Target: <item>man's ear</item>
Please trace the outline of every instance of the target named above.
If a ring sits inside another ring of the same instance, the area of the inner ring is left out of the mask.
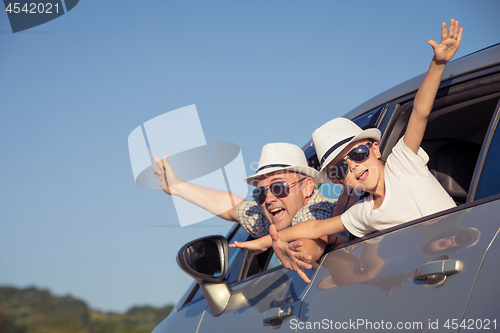
[[[314,181],[312,177],[309,177],[304,180],[304,184],[305,183],[302,188],[305,197],[308,197],[312,195],[315,186]]]
[[[372,143],[372,145],[373,151],[377,159],[380,159],[382,155],[381,156],[380,148],[378,142],[376,142],[376,141]]]

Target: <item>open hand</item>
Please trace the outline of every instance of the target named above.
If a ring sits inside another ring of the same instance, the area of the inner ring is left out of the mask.
[[[152,165],[151,168],[154,172],[155,176],[160,182],[157,183],[158,186],[163,189],[164,192],[170,195],[173,195],[172,187],[169,186],[169,182],[172,185],[177,184],[181,182],[171,166],[168,162],[167,157],[169,157],[165,154],[162,161],[156,156],[153,157],[158,166]]]
[[[459,22],[451,19],[449,30],[447,32],[447,27],[445,22],[442,23],[441,38],[440,44],[433,40],[429,40],[428,43],[432,46],[435,55],[434,60],[438,63],[445,63],[451,60],[451,59],[458,49],[462,38],[463,32],[463,28],[459,28]]]
[[[270,236],[271,236],[273,245],[272,245],[274,252],[282,264],[284,268],[293,271],[297,272],[302,279],[307,283],[310,283],[311,281],[307,276],[304,271],[305,269],[309,269],[313,266],[308,262],[313,258],[311,256],[299,250],[298,248],[303,245],[303,241],[296,241],[288,243],[282,240],[279,236],[275,226],[271,225],[269,229]]]

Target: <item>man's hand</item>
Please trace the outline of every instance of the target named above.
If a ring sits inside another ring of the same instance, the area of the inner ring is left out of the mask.
[[[162,161],[156,156],[154,156],[154,159],[158,166],[159,167],[152,165],[151,168],[155,174],[156,177],[160,182],[156,184],[161,188],[162,188],[164,192],[170,195],[176,195],[172,189],[168,184],[173,185],[178,184],[182,182],[178,177],[175,172],[171,166],[168,162],[167,157],[169,157],[165,154]]]
[[[296,241],[288,243],[282,240],[279,236],[275,226],[271,225],[269,229],[269,232],[272,239],[272,245],[274,252],[282,264],[284,268],[293,271],[297,272],[302,279],[307,283],[310,283],[311,281],[307,276],[304,271],[304,269],[309,269],[313,266],[308,262],[313,258],[311,256],[299,250],[298,248],[303,245],[303,241]]]
[[[446,23],[442,22],[441,40],[440,44],[433,40],[429,40],[428,43],[433,47],[434,55],[435,53],[434,60],[438,63],[445,63],[451,60],[451,59],[458,49],[462,38],[463,32],[463,28],[459,28],[459,22],[451,19],[449,31],[447,31]]]

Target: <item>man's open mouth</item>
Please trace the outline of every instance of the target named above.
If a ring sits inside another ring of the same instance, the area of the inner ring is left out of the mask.
[[[277,207],[269,209],[270,214],[274,217],[272,218],[277,218],[281,217],[282,213],[286,210],[285,209],[280,207]]]

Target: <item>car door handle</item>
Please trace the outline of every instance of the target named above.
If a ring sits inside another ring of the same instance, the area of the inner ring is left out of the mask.
[[[423,265],[416,270],[414,275],[415,279],[420,280],[425,280],[429,278],[444,277],[457,273],[461,271],[463,267],[463,263],[459,260],[453,260],[449,259],[445,260],[432,261]]]
[[[282,321],[293,314],[293,307],[289,306],[286,306],[282,307],[275,308],[268,310],[264,313],[264,317],[263,321],[266,323],[270,323],[273,321]]]

